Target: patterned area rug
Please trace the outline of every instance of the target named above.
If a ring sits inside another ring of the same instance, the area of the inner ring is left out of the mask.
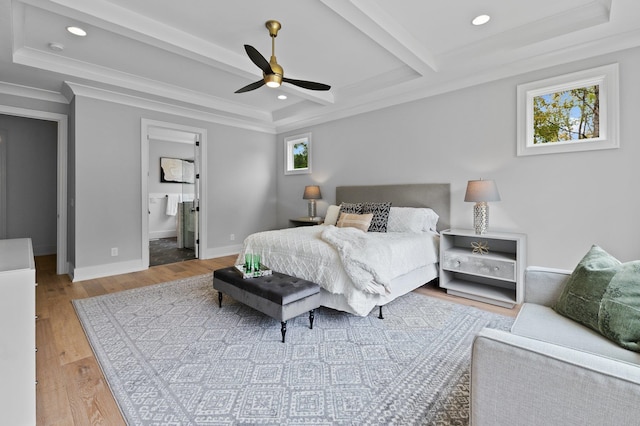
[[[401,297],[384,308],[384,320],[377,319],[377,309],[367,317],[359,317],[325,308],[317,309],[313,329],[309,329],[308,314],[292,319],[287,324],[287,343],[281,343],[280,323],[226,297],[220,310],[211,274],[72,302],[125,419],[132,425],[154,425],[309,424],[318,425],[375,424],[468,425],[470,347],[474,336],[483,326],[506,329],[513,323],[511,318],[413,293]]]

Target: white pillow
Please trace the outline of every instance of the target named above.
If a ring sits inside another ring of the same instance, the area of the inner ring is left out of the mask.
[[[325,215],[324,224],[327,225],[336,225],[340,212],[340,207],[336,205],[330,205],[327,210],[326,214]]]
[[[398,207],[391,207],[389,214],[389,218],[387,226],[387,232],[412,232],[417,233],[431,230],[435,231],[438,218],[438,216],[432,209],[428,208]]]
[[[421,210],[424,210],[426,215],[426,220],[423,229],[423,231],[431,231],[436,232],[437,230],[437,224],[439,217],[439,215],[433,210],[429,208],[425,208]]]

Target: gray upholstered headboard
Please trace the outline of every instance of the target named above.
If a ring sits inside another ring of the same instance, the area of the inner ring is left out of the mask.
[[[336,204],[338,205],[342,202],[391,202],[392,206],[401,207],[428,207],[434,210],[439,216],[437,228],[440,231],[450,228],[450,184],[404,184],[382,185],[360,186],[342,186],[336,187]]]

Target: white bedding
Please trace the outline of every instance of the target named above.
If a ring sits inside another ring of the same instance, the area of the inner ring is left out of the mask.
[[[352,228],[340,228],[330,225],[319,225],[261,232],[250,235],[244,242],[243,249],[238,258],[238,263],[242,263],[245,253],[260,254],[263,263],[273,270],[317,283],[328,292],[343,296],[351,310],[358,315],[367,315],[390,290],[394,279],[424,266],[435,264],[438,260],[438,235],[432,232],[410,233],[391,232],[387,233],[365,232]]]

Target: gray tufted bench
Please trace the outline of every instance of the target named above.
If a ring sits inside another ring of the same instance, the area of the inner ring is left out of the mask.
[[[213,274],[213,288],[218,291],[219,306],[222,306],[223,292],[236,300],[271,317],[281,321],[282,342],[285,343],[286,325],[287,320],[308,311],[311,329],[313,328],[314,310],[320,306],[320,288],[318,284],[273,271],[272,275],[263,277],[243,279],[234,267],[215,270]]]

